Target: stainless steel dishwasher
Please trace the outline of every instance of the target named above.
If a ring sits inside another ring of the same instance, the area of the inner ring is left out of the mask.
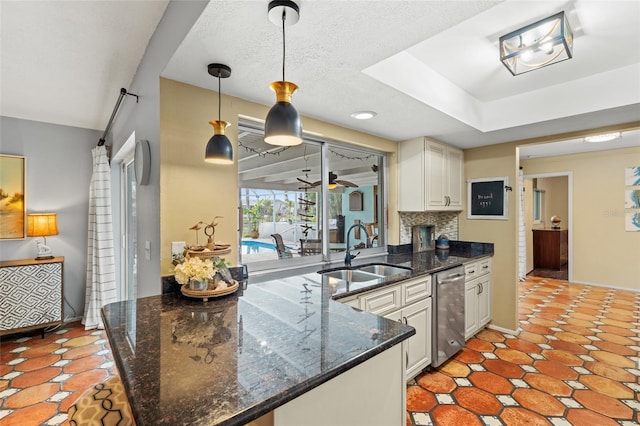
[[[464,267],[459,266],[434,274],[432,295],[435,306],[433,310],[432,323],[433,342],[432,353],[432,366],[437,367],[463,348],[465,343],[465,276]]]

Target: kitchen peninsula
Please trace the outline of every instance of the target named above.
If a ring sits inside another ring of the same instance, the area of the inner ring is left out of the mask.
[[[396,424],[404,419],[404,380],[401,341],[414,334],[413,328],[329,300],[320,276],[312,273],[251,284],[234,294],[205,302],[186,298],[178,293],[139,299],[104,306],[103,317],[115,360],[124,384],[138,425],[244,425],[264,415],[258,425],[343,424],[381,425]],[[373,405],[377,410],[365,410]]]
[[[405,417],[405,361],[401,343],[416,333],[412,327],[359,310],[335,300],[362,290],[331,287],[317,271],[322,267],[317,267],[253,277],[234,294],[205,302],[175,293],[110,304],[102,308],[104,322],[116,363],[124,384],[138,425],[245,425],[378,425],[403,424]],[[453,255],[444,260],[425,253],[381,256],[376,259],[361,259],[361,263],[381,261],[413,267],[412,275],[422,275],[449,267],[465,259]]]

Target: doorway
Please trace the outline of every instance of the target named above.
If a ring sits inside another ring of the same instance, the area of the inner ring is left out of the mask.
[[[525,247],[525,254],[526,275],[547,278],[552,278],[571,281],[573,275],[572,266],[572,172],[558,172],[553,173],[524,175],[524,222],[525,226],[524,241],[520,241],[521,247]]]

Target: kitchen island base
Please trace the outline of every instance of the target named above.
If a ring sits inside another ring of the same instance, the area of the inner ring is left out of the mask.
[[[249,424],[253,426],[327,426],[384,426],[405,424],[405,410],[406,388],[404,381],[403,354],[401,345],[397,345],[289,402]]]

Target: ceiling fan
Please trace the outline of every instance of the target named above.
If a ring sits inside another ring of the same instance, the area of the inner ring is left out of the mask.
[[[347,187],[357,188],[359,186],[354,183],[344,180],[340,180],[336,178],[339,176],[331,171],[329,173],[329,186],[328,184],[329,189],[334,189],[337,185],[341,185]],[[315,187],[321,184],[321,181],[310,182],[300,178],[297,178],[297,180],[303,183],[312,187]]]

